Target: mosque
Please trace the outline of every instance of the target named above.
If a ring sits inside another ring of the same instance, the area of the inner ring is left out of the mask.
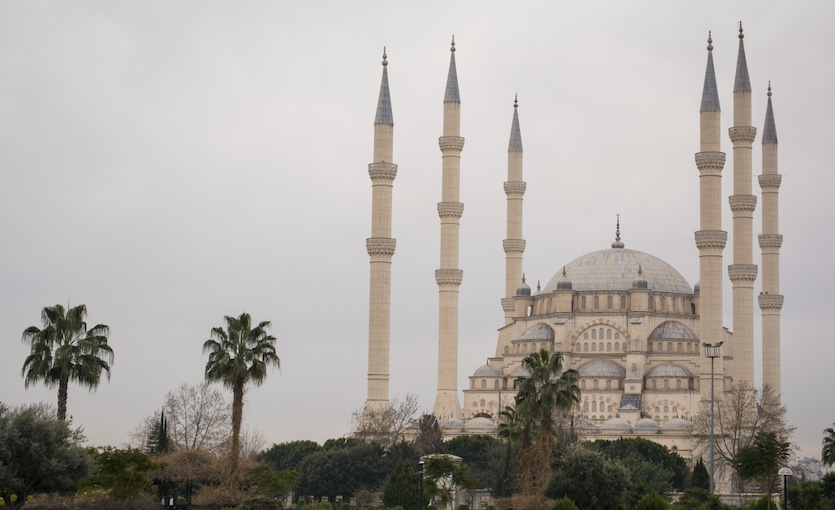
[[[699,282],[689,283],[675,268],[655,256],[628,248],[620,238],[619,223],[611,247],[590,253],[561,265],[547,284],[534,290],[526,283],[522,266],[526,243],[523,236],[523,148],[518,107],[514,102],[508,150],[507,215],[505,294],[500,301],[504,316],[493,357],[473,371],[461,405],[458,384],[458,290],[464,274],[458,266],[459,222],[465,207],[459,202],[460,164],[465,139],[460,135],[460,97],[453,40],[443,106],[443,132],[438,141],[442,155],[442,196],[438,206],[441,246],[440,266],[434,275],[439,288],[438,385],[433,414],[441,421],[446,436],[496,433],[500,410],[514,402],[514,380],[527,374],[521,362],[530,353],[543,349],[564,354],[564,366],[580,373],[581,411],[587,425],[581,432],[590,439],[613,437],[646,437],[689,457],[692,446],[692,418],[714,386],[717,392],[743,382],[754,385],[754,283],[759,275],[762,291],[757,298],[762,324],[762,382],[780,394],[780,316],[783,300],[779,287],[779,250],[783,239],[778,230],[778,195],[781,179],[777,166],[777,139],[769,83],[762,138],[762,172],[759,176],[763,232],[757,237],[761,252],[762,274],[754,263],[753,218],[758,200],[752,189],[752,151],[757,132],[751,120],[752,92],[740,23],[738,54],[733,91],[733,125],[728,131],[733,148],[732,194],[728,199],[732,216],[733,240],[732,257],[726,273],[723,264],[727,232],[722,230],[721,178],[727,155],[720,151],[720,108],[710,36],[700,112],[700,137],[693,175],[694,191],[698,181],[700,230],[694,233],[699,259]],[[390,327],[391,265],[396,243],[391,236],[392,190],[398,167],[392,162],[393,118],[384,51],[382,79],[374,125],[374,161],[368,166],[372,184],[372,230],[366,246],[370,259],[369,357],[367,407],[388,406]],[[732,284],[733,334],[723,323],[723,278],[727,275]],[[705,357],[721,341],[719,357]]]

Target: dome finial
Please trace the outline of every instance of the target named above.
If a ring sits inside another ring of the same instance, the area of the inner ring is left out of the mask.
[[[769,79],[768,85],[768,89],[767,96],[770,97],[772,96],[772,90],[770,81]]]
[[[566,268],[567,267],[563,266],[562,271],[562,276],[565,277],[566,277]]]
[[[740,20],[738,24],[739,30],[739,39],[743,39],[744,37],[742,23]]]
[[[713,49],[712,40],[712,33],[710,30],[709,33],[707,50],[711,53]]]
[[[382,59],[383,57],[382,64],[384,67],[388,65],[387,60],[386,47],[384,46],[383,50],[383,54]]]
[[[611,247],[614,248],[624,248],[625,244],[621,242],[620,236],[619,215],[620,214],[616,214],[617,218],[616,235],[615,242],[612,243]]]
[[[451,52],[455,52],[455,46],[454,35],[452,35],[451,46]]]
[[[537,280],[537,292],[541,292],[541,289],[540,280]]]
[[[518,94],[515,94],[514,99],[514,108],[517,108],[518,106]]]
[[[526,283],[526,277],[524,272],[523,271],[522,279],[523,280],[521,280],[523,284]]]
[[[642,266],[643,265],[639,264],[638,273],[639,276],[642,276],[643,272],[642,271]]]

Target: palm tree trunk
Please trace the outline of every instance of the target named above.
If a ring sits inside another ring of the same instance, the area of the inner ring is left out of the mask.
[[[66,420],[66,416],[68,395],[68,377],[62,377],[59,383],[58,396],[58,403],[57,418],[62,421]]]
[[[243,380],[240,379],[234,382],[233,392],[232,421],[231,456],[231,478],[234,483],[238,483],[240,478],[239,473],[240,439],[240,435],[242,420],[242,412],[243,402],[244,384]]]

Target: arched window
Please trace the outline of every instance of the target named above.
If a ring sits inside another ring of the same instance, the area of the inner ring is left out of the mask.
[[[602,352],[604,351],[604,346],[603,342],[600,342],[599,345],[599,351]]]
[[[589,339],[589,335],[588,332],[585,332],[583,335],[583,339]]]
[[[480,401],[480,406],[483,408],[485,405],[485,401],[486,400],[482,399]]]
[[[579,352],[580,350],[581,352],[581,344],[580,342],[576,342],[575,345],[575,350]]]
[[[665,413],[669,412],[669,407],[665,405],[663,408],[663,410]]]
[[[581,309],[585,310],[586,308],[586,296],[582,296],[581,299]]]
[[[597,412],[597,403],[596,401],[592,401],[592,405],[591,406],[592,412]]]
[[[613,298],[610,294],[608,297],[607,295],[607,307],[608,309],[612,309],[613,307]]]
[[[615,342],[614,346],[614,350],[619,352],[620,348],[619,342]]]
[[[688,342],[687,345],[686,350],[687,348],[687,353],[691,353],[692,351],[692,347],[691,343]]]
[[[599,309],[599,296],[595,295],[593,298],[593,307],[595,310]]]
[[[547,344],[543,343],[541,345],[541,350],[548,350]]]
[[[659,352],[663,352],[663,346],[662,342],[658,342],[657,345],[657,351]]]
[[[617,339],[621,338],[620,337],[619,332],[615,332],[614,338]]]
[[[598,389],[598,380],[593,380],[593,389],[596,390]]]
[[[672,342],[668,342],[667,345],[667,352],[672,352],[673,350],[672,346]]]
[[[628,345],[627,342],[624,342],[622,345],[623,351],[626,352],[627,350]]]
[[[607,342],[606,350],[609,351],[613,350],[612,349],[612,344],[611,342]]]
[[[607,390],[611,390],[611,381],[612,380],[608,379],[606,381],[606,388]]]
[[[507,385],[508,381],[506,377],[502,379],[504,380],[503,381],[502,385],[503,389],[507,389]]]
[[[520,345],[518,344],[516,344],[514,348],[516,354],[518,354],[520,351]]]
[[[637,371],[637,365],[636,363],[632,363],[631,367],[631,371],[634,373],[638,372]]]
[[[584,352],[588,352],[588,343],[584,343],[583,346],[583,350]]]
[[[613,410],[612,406],[610,404],[607,408],[607,411],[611,413]]]
[[[591,339],[597,339],[596,329],[592,329],[591,332]]]
[[[505,354],[509,354],[509,346],[506,345],[504,348],[504,352]]]
[[[626,296],[620,296],[620,309],[626,309]]]
[[[585,390],[586,388],[586,382],[585,380],[581,380],[580,385],[582,390]]]
[[[650,311],[655,311],[655,300],[653,296],[651,296],[649,297],[648,306]]]
[[[499,389],[499,380],[497,379],[495,380],[494,381],[494,389],[497,390]]]
[[[672,410],[673,414],[677,414],[678,412],[678,411],[677,407],[673,407]]]
[[[591,343],[593,353],[594,352],[596,352],[597,348],[597,344],[594,342]]]
[[[651,382],[651,387],[652,389],[656,389],[657,388],[656,384],[656,380],[653,379]]]
[[[668,379],[664,379],[663,382],[663,387],[665,390],[669,389],[669,381]]]
[[[523,347],[523,353],[528,353],[528,344],[524,344]]]
[[[604,338],[604,332],[603,328],[600,328],[599,331],[599,338],[602,339]]]
[[[682,344],[680,341],[677,345],[677,352],[682,352]]]
[[[587,401],[583,403],[583,411],[585,412],[589,412],[589,402]]]
[[[682,389],[682,381],[679,379],[677,379],[676,382],[676,389]]]
[[[487,380],[483,379],[481,381],[481,387],[482,389],[486,389],[486,381]]]
[[[666,308],[666,298],[665,296],[661,296],[660,299],[660,306],[662,311],[664,311]]]
[[[607,332],[607,339],[612,339],[612,331],[611,329],[607,329],[606,334]]]

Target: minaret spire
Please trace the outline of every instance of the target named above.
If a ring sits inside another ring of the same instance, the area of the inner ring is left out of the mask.
[[[379,410],[389,406],[391,264],[397,241],[391,237],[393,182],[397,173],[397,165],[393,164],[393,119],[387,72],[387,55],[384,47],[382,64],[383,68],[380,90],[374,124],[374,158],[368,169],[372,184],[372,214],[371,237],[366,240],[367,250],[370,257],[370,286],[368,364],[368,386],[366,409]]]
[[[758,299],[762,318],[763,386],[768,386],[779,396],[781,392],[781,314],[784,298],[780,293],[779,270],[779,253],[783,239],[779,231],[779,191],[782,176],[778,172],[778,143],[773,111],[771,85],[769,81],[767,106],[762,141],[762,174],[758,177],[762,193],[762,233],[759,237],[759,243],[762,253],[762,291]]]
[[[462,415],[457,385],[458,371],[458,315],[459,287],[463,278],[463,272],[459,268],[459,228],[464,206],[459,200],[460,176],[460,155],[464,145],[464,138],[460,136],[460,100],[455,59],[455,44],[453,35],[450,53],[450,63],[443,104],[443,135],[438,139],[442,157],[442,201],[437,204],[441,223],[440,268],[434,273],[439,289],[438,387],[432,414],[440,420],[450,418],[460,419]]]
[[[733,146],[733,194],[729,199],[733,220],[733,264],[728,267],[728,275],[732,283],[733,297],[733,339],[732,352],[734,359],[735,382],[744,383],[754,387],[754,286],[759,268],[753,263],[753,215],[758,199],[752,193],[752,145],[756,136],[756,128],[752,126],[751,114],[752,106],[751,87],[745,54],[743,29],[740,21],[739,28],[739,47],[733,95],[734,103],[734,126],[728,129]]]
[[[516,288],[522,274],[523,258],[526,242],[523,238],[523,200],[526,189],[526,184],[523,180],[523,149],[518,114],[518,96],[514,96],[513,113],[508,150],[508,180],[504,184],[504,188],[507,198],[507,222],[506,233],[507,237],[503,242],[503,247],[506,257],[505,295],[502,301],[502,306],[505,316],[505,323],[510,324],[515,311],[514,299]]]
[[[624,248],[625,246],[620,237],[620,233],[619,214],[617,214],[616,227],[616,232],[615,241],[611,244],[611,248]]]
[[[720,118],[721,118],[712,54],[712,39],[709,33],[707,50],[708,56],[700,112],[700,152],[696,153],[695,160],[699,173],[700,201],[700,230],[695,233],[696,245],[699,251],[700,282],[700,334],[702,342],[714,344],[725,339],[722,317],[722,292],[723,270],[722,265],[723,251],[727,238],[727,233],[722,230],[721,174],[725,161],[725,154],[721,152]],[[711,385],[711,372],[702,366],[700,385],[702,398],[709,398]],[[723,358],[716,358],[714,382],[718,388],[723,388]]]

